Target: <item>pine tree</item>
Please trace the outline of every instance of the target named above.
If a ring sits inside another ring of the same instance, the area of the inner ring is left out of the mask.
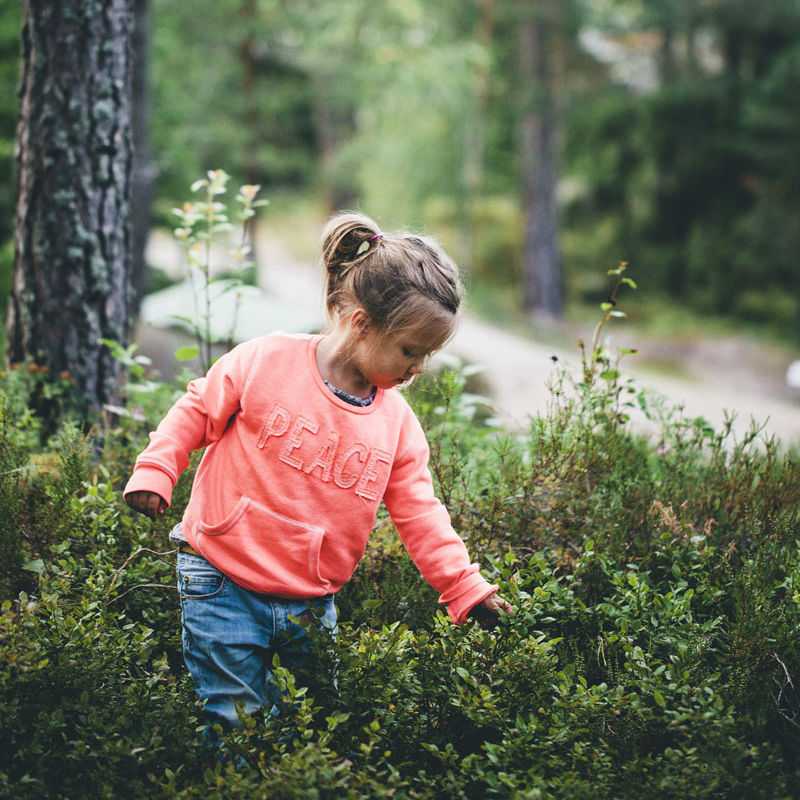
[[[15,256],[13,287],[9,305],[7,359],[13,363],[30,359],[55,373],[68,372],[90,409],[99,410],[105,403],[116,402],[120,367],[100,340],[104,338],[126,343],[129,332],[129,190],[131,166],[131,73],[130,40],[133,22],[132,0],[25,0],[23,10],[21,84],[16,163],[17,199],[14,236]]]

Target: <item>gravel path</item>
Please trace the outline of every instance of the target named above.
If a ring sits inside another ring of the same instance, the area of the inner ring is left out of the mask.
[[[618,347],[640,347],[641,355],[626,357],[622,372],[665,399],[668,406],[681,406],[686,418],[703,417],[718,429],[729,412],[737,415],[733,428],[737,437],[745,436],[753,420],[764,425],[764,434],[778,436],[785,444],[800,444],[800,392],[787,389],[783,378],[790,359],[739,337],[703,341],[626,343],[622,339],[625,322],[616,322],[609,346],[614,353]],[[497,415],[510,427],[523,429],[529,417],[545,411],[549,397],[548,382],[554,370],[553,355],[564,365],[579,365],[578,344],[570,351],[526,338],[467,314],[448,350],[468,362],[483,365],[483,377]],[[292,255],[280,240],[263,238],[258,244],[259,262],[265,265],[260,278],[262,292],[248,296],[240,312],[236,338],[240,340],[271,330],[305,331],[324,326],[322,272]],[[169,374],[177,337],[165,330],[170,314],[191,314],[191,296],[186,285],[146,297],[136,338],[142,352],[150,356],[163,374]],[[180,269],[181,256],[168,234],[155,233],[148,249],[149,262],[171,272]],[[680,364],[688,378],[680,378],[637,367],[637,360]],[[214,306],[215,319],[222,330],[227,330],[230,312],[218,304]],[[641,415],[633,423],[643,430],[654,430]]]
[[[724,380],[715,370],[706,376],[681,379],[652,372],[636,367],[637,356],[629,356],[622,364],[622,373],[633,378],[636,386],[646,387],[654,394],[662,397],[668,407],[681,407],[684,418],[703,417],[716,428],[722,427],[727,413],[736,414],[733,429],[739,439],[750,430],[752,420],[764,424],[764,434],[777,436],[786,443],[800,444],[800,401],[768,396],[766,387],[758,381],[738,380],[742,375],[751,371],[751,366],[740,363],[736,374],[729,374]],[[571,353],[512,334],[474,317],[466,317],[452,345],[453,350],[471,361],[484,365],[484,375],[489,386],[493,388],[496,409],[505,420],[513,425],[522,426],[530,413],[537,413],[546,408],[549,396],[548,381],[554,369],[553,356],[557,356],[561,364],[576,368],[580,365],[578,346]],[[638,428],[651,432],[655,427],[641,415],[636,415],[633,421]],[[611,350],[617,351],[612,339]]]

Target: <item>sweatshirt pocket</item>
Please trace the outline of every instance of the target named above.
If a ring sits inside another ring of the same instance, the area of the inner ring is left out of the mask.
[[[320,575],[320,552],[325,532],[322,527],[294,520],[276,513],[248,497],[243,497],[224,519],[216,523],[201,520],[198,525],[200,551],[213,563],[236,582],[256,592],[287,597],[307,597],[321,594],[325,587]]]

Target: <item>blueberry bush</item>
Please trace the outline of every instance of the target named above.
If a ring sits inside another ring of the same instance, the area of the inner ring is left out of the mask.
[[[88,431],[71,422],[69,388],[56,378],[51,391],[60,402],[57,424],[30,414],[25,397],[47,384],[47,376],[21,369],[4,374],[0,386],[0,796],[15,798],[409,798],[474,800],[488,798],[794,798],[800,781],[800,649],[796,646],[800,627],[799,454],[758,431],[737,441],[730,424],[719,429],[662,408],[625,377],[619,360],[595,342],[582,349],[581,367],[573,374],[565,368],[553,384],[551,407],[522,434],[499,430],[473,394],[464,368],[421,380],[409,395],[431,438],[433,475],[456,526],[516,612],[492,630],[450,624],[404,551],[387,516],[379,515],[366,557],[337,599],[341,625],[335,638],[317,633],[306,673],[275,669],[291,710],[279,717],[244,716],[241,729],[225,735],[217,754],[204,749],[200,711],[182,661],[173,554],[166,538],[187,500],[192,469],[181,478],[172,508],[157,525],[128,512],[120,491],[150,428],[171,402],[176,387],[161,385],[149,394],[147,413],[100,421]],[[644,437],[629,420],[633,407],[659,421],[660,435]]]

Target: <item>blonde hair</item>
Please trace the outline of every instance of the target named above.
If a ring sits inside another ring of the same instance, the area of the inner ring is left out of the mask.
[[[383,333],[393,333],[419,323],[427,316],[429,320],[441,320],[443,311],[451,315],[449,331],[452,336],[461,304],[463,291],[457,267],[434,241],[409,234],[390,235],[383,233],[374,221],[361,213],[345,212],[332,217],[322,235],[322,259],[327,273],[326,304],[329,316],[343,315],[359,307],[363,309],[377,329]]]

